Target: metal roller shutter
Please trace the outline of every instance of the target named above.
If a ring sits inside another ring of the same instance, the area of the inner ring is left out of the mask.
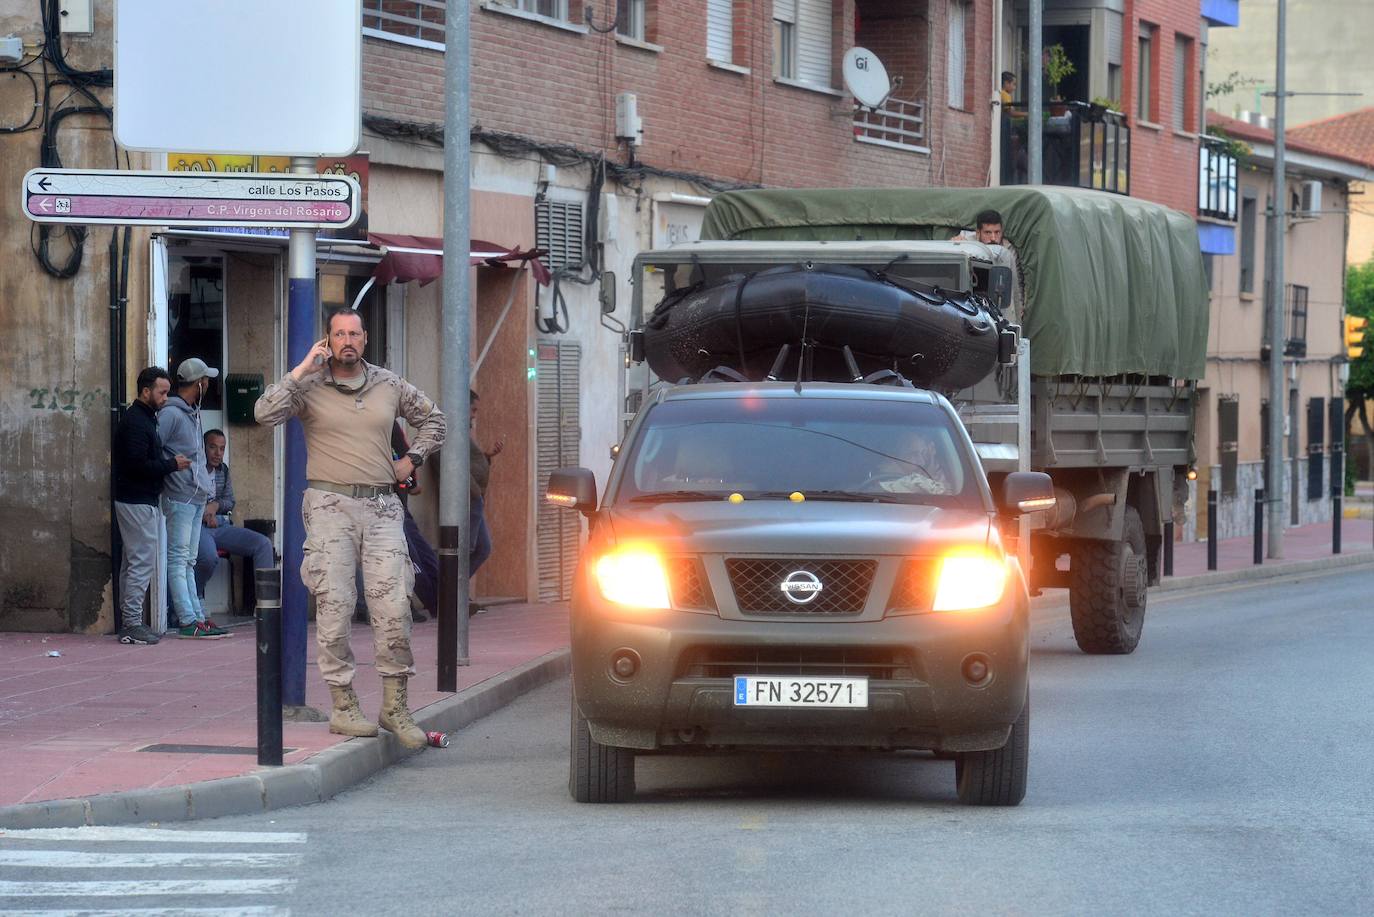
[[[733,61],[733,0],[708,0],[707,11],[707,57],[713,60],[729,63]]]
[[[537,523],[537,558],[539,599],[542,603],[569,599],[581,544],[581,514],[549,505],[545,500],[549,476],[554,469],[580,465],[580,344],[542,341],[537,344]]]
[[[833,26],[831,17],[832,7],[831,0],[797,0],[797,77],[800,81],[828,87],[832,85],[832,68],[831,55]]]

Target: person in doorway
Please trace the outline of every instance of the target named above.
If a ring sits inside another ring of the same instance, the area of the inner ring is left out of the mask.
[[[1007,107],[1013,104],[1015,98],[1016,86],[1017,82],[1015,74],[1009,71],[1002,71],[1000,78],[1000,100],[1005,112],[1009,114]]]
[[[491,460],[504,450],[504,438],[497,438],[491,450],[484,450],[478,443],[474,434],[470,434],[470,538],[469,577],[473,577],[490,556],[493,550],[490,532],[484,516],[484,503],[491,471]],[[479,398],[476,391],[470,390],[470,428],[476,425]],[[485,612],[469,595],[469,616]]]
[[[269,569],[275,566],[275,554],[272,541],[260,532],[234,525],[233,514],[236,503],[228,465],[223,461],[227,442],[225,434],[221,430],[213,429],[203,435],[207,470],[213,483],[213,493],[203,512],[195,574],[198,599],[203,607],[206,586],[218,567],[220,560],[218,552],[222,550],[229,554],[251,559],[253,569]]]
[[[167,401],[171,380],[165,369],[154,365],[141,370],[136,381],[136,398],[125,412],[116,431],[112,446],[112,468],[114,476],[114,509],[122,545],[119,643],[129,645],[151,645],[159,642],[159,636],[144,624],[144,599],[155,569],[158,546],[158,503],[167,475],[190,468],[191,459],[183,454],[164,457],[158,434],[158,412]]]
[[[165,455],[185,454],[192,459],[191,466],[168,477],[162,496],[163,511],[167,521],[168,586],[170,602],[180,637],[215,640],[229,635],[207,618],[198,596],[195,570],[200,541],[201,521],[207,504],[213,495],[214,487],[205,459],[204,438],[200,414],[200,404],[213,379],[219,376],[218,370],[207,366],[203,360],[191,356],[178,366],[176,394],[168,398],[159,415],[159,426]]]
[[[326,323],[327,337],[314,345],[297,366],[266,390],[254,407],[257,422],[277,426],[295,415],[303,425],[308,454],[302,512],[306,535],[301,577],[317,601],[318,665],[333,698],[330,732],[353,736],[377,735],[378,727],[363,716],[352,684],[356,666],[348,637],[356,598],[355,573],[360,557],[378,669],[385,690],[379,723],[408,748],[422,748],[427,741],[408,708],[407,681],[415,672],[410,642],[411,617],[408,594],[414,578],[404,536],[404,511],[396,490],[445,441],[446,425],[443,414],[429,397],[398,375],[362,360],[367,337],[360,314],[348,308],[331,312]],[[419,431],[407,454],[393,461],[391,449],[392,427],[401,416]]]

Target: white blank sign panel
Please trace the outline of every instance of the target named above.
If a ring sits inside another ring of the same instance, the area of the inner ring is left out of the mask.
[[[119,143],[136,150],[181,150],[266,155],[339,156],[354,153],[359,142],[360,109],[361,0],[117,0],[115,22],[115,85],[114,130]]]

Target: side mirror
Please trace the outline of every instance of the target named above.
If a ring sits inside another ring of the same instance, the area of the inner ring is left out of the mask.
[[[559,507],[574,509],[584,513],[594,512],[597,505],[597,494],[595,478],[591,470],[579,467],[557,469],[550,474],[545,496],[546,502]]]
[[[989,299],[1004,313],[1011,303],[1013,283],[1013,273],[1010,267],[995,265],[989,270],[989,288],[987,292]]]
[[[602,272],[599,293],[600,308],[603,315],[608,315],[615,311],[617,302],[616,285],[617,278],[614,272]]]
[[[1003,483],[1002,506],[1003,512],[1009,515],[1017,516],[1026,513],[1053,509],[1057,504],[1051,477],[1043,472],[1014,472],[1007,475]]]

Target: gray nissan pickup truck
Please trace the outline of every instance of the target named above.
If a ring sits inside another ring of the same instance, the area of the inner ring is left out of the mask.
[[[547,501],[588,516],[589,532],[576,577],[571,612],[573,679],[569,791],[581,802],[620,802],[634,796],[634,763],[638,754],[778,749],[924,750],[954,762],[958,799],[972,805],[1017,805],[1025,794],[1029,737],[1027,584],[1013,545],[1020,515],[1054,507],[1050,477],[1038,472],[1010,472],[994,494],[959,414],[945,397],[888,373],[886,383],[704,380],[657,387],[634,415],[601,496],[589,469],[559,469],[548,479]]]

